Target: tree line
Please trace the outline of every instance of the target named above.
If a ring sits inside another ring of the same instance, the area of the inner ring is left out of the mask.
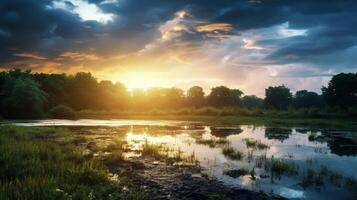
[[[181,89],[177,88],[152,88],[145,90],[137,89],[129,92],[123,83],[115,83],[106,80],[98,81],[91,73],[79,72],[74,75],[35,73],[18,69],[0,72],[0,115],[6,118],[25,118],[40,117],[54,109],[93,110],[126,110],[145,111],[153,109],[163,109],[198,108],[209,106],[220,108],[225,107],[262,108],[284,110],[290,108],[310,108],[337,107],[341,109],[345,109],[357,106],[357,73],[343,73],[333,76],[327,87],[323,87],[321,95],[311,91],[303,90],[298,91],[294,94],[285,85],[277,86],[271,86],[265,89],[265,98],[260,98],[254,95],[245,95],[240,89],[232,89],[225,86],[220,86],[212,88],[209,94],[205,94],[204,90],[198,86],[191,87],[186,93]]]

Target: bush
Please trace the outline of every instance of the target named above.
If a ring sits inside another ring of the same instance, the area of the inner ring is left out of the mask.
[[[204,108],[200,108],[196,110],[195,111],[195,115],[203,115],[216,116],[220,115],[221,112],[219,111],[221,110],[214,107],[202,107]]]
[[[59,119],[74,119],[76,118],[76,114],[75,111],[71,108],[67,106],[63,105],[58,105],[54,107],[49,112],[51,117]]]

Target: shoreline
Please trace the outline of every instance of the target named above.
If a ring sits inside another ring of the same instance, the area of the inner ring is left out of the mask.
[[[0,119],[3,124],[13,121],[47,120],[86,120],[84,119],[93,120],[147,120],[158,121],[162,120],[175,121],[188,121],[197,123],[218,125],[216,126],[224,125],[249,125],[262,126],[283,127],[306,128],[315,128],[317,127],[322,128],[344,130],[357,130],[357,121],[352,118],[292,118],[270,117],[258,117],[236,116],[209,116],[187,115],[86,115],[80,114],[77,119],[54,118],[45,118],[23,119]]]

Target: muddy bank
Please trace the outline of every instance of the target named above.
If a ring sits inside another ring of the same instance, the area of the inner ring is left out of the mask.
[[[252,199],[256,200],[267,199],[280,199],[277,197],[272,197],[267,195],[262,192],[255,192],[243,189],[229,187],[218,181],[213,179],[209,179],[203,174],[201,172],[200,168],[193,166],[169,166],[165,163],[156,161],[150,158],[138,158],[131,161],[127,161],[116,166],[111,166],[110,169],[112,173],[116,173],[120,176],[124,176],[130,178],[134,184],[144,191],[149,194],[150,199],[157,200],[195,200],[210,199],[245,200]]]

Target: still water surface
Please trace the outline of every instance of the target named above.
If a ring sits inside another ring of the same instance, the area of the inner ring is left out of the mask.
[[[86,120],[47,120],[15,121],[11,122],[16,125],[27,126],[84,126],[119,127],[117,134],[122,134],[129,145],[137,146],[146,142],[163,145],[176,149],[187,155],[194,154],[204,171],[209,177],[218,179],[228,185],[254,190],[277,194],[290,199],[355,199],[357,172],[357,131],[336,131],[324,129],[317,129],[272,127],[245,125],[229,126],[229,127],[179,121],[151,120]],[[243,154],[243,158],[239,160],[230,158],[221,152],[228,146],[232,147]],[[274,172],[270,169],[272,160],[277,160],[284,164],[281,173]],[[258,148],[247,145],[247,139],[269,146],[267,148]],[[227,175],[227,172],[232,172],[244,169],[250,173],[237,176]],[[284,168],[291,168],[290,172]]]

